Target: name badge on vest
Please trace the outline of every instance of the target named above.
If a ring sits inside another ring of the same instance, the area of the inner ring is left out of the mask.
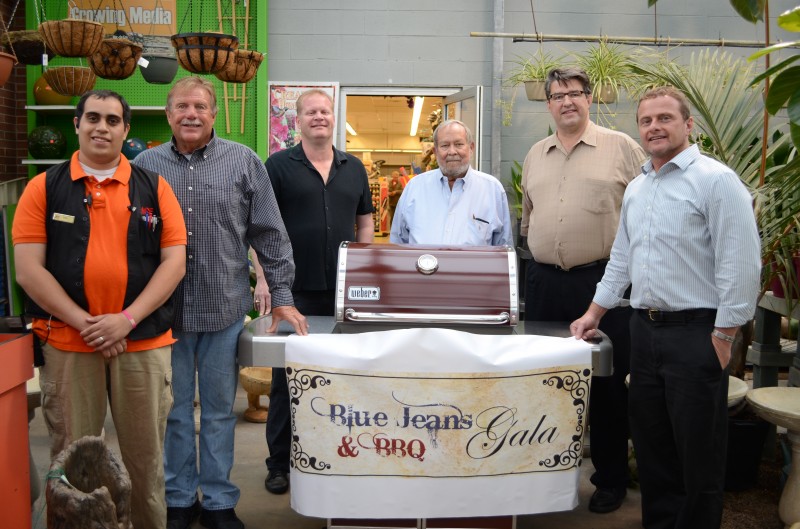
[[[75,216],[66,214],[54,212],[52,218],[54,221],[67,223],[74,224]]]

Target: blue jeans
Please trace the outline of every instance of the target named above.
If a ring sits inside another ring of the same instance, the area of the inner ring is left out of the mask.
[[[236,420],[233,410],[238,381],[237,348],[238,337],[243,327],[243,321],[239,321],[220,331],[196,333],[174,331],[173,335],[179,341],[173,346],[172,361],[174,404],[167,421],[164,462],[165,468],[167,507],[189,507],[196,501],[198,487],[202,492],[204,510],[221,510],[235,507],[240,496],[240,489],[229,480],[234,458],[234,431]],[[201,414],[199,440],[199,469],[197,455],[193,403],[195,395],[195,369],[198,378]]]

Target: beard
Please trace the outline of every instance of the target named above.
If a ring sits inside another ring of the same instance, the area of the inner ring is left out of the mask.
[[[459,178],[465,176],[470,166],[470,162],[468,158],[466,161],[455,162],[455,161],[446,162],[439,167],[443,175],[449,178]]]

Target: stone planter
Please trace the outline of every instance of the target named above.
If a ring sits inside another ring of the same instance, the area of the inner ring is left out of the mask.
[[[528,100],[533,101],[547,101],[545,90],[545,81],[539,80],[533,80],[531,81],[526,81],[525,84],[526,95]]]

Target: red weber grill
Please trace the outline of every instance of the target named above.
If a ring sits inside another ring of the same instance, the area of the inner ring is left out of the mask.
[[[340,247],[338,260],[335,315],[329,317],[308,316],[309,332],[316,334],[355,333],[417,327],[448,328],[478,334],[529,334],[569,337],[569,322],[553,323],[519,322],[517,256],[511,247],[449,247],[354,243],[344,242]],[[272,318],[265,316],[250,322],[239,337],[238,362],[244,366],[284,367],[286,337],[294,331],[284,322],[275,334],[267,333]],[[504,516],[489,519],[385,520],[329,520],[328,527],[342,529],[350,527],[441,528],[464,527],[510,529],[515,526],[515,517]],[[592,366],[595,377],[612,375],[612,351],[610,341],[603,336],[592,346]]]

